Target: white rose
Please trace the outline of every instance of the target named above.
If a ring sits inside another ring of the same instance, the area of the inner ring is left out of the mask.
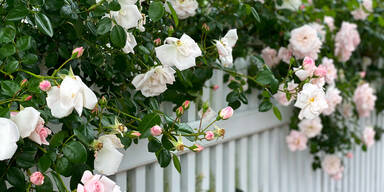
[[[279,9],[288,9],[292,11],[297,11],[302,3],[301,0],[283,0],[283,2],[281,6],[279,6],[276,2],[276,8]]]
[[[315,118],[311,120],[309,119],[302,120],[298,125],[299,129],[309,138],[311,138],[316,136],[321,132],[323,125],[322,127],[321,119],[318,117]]]
[[[322,166],[323,170],[328,174],[330,175],[334,175],[340,172],[341,167],[342,167],[340,158],[338,156],[334,155],[328,155],[323,159]]]
[[[139,20],[142,19],[142,16],[136,5],[126,4],[119,4],[121,5],[121,9],[118,11],[111,11],[110,14],[117,24],[126,29],[129,29],[134,27],[138,27],[139,23]]]
[[[131,83],[135,86],[136,90],[141,90],[142,94],[146,97],[150,97],[159,95],[164,92],[167,88],[166,84],[172,84],[175,80],[174,73],[176,72],[171,67],[163,66],[157,66],[144,74],[140,74],[135,77]]]
[[[341,103],[342,101],[342,97],[340,95],[340,90],[333,86],[329,86],[326,92],[326,99],[328,106],[323,112],[323,114],[328,115],[332,114],[335,110],[337,105]]]
[[[279,51],[278,52],[278,58],[282,60],[284,62],[288,64],[290,63],[290,60],[292,56],[292,54],[291,50],[288,49],[284,47],[280,47]]]
[[[52,87],[47,93],[48,95],[46,99],[48,108],[50,108],[53,116],[57,118],[62,118],[67,116],[71,114],[74,109],[78,112],[79,116],[82,114],[83,107],[90,109],[90,110],[94,108],[98,101],[96,96],[93,91],[84,84],[79,76],[71,76],[67,75],[61,83],[60,87],[56,86]]]
[[[123,52],[128,54],[129,53],[133,53],[134,55],[134,48],[137,44],[136,40],[135,39],[135,38],[132,33],[128,32],[126,32],[127,36],[126,44],[125,45],[123,49]]]
[[[189,68],[195,66],[195,58],[201,56],[202,52],[197,44],[192,38],[185,34],[184,33],[180,39],[178,39],[173,37],[169,37],[165,39],[165,44],[161,46],[155,48],[157,58],[158,58],[163,65],[170,66],[176,66],[180,70],[184,70]]]
[[[292,51],[293,55],[299,59],[301,59],[307,56],[315,60],[318,58],[318,54],[322,45],[322,43],[317,34],[316,30],[312,28],[312,27],[308,25],[303,26],[295,29],[291,31],[291,37],[289,41],[290,42],[289,47]]]
[[[189,17],[193,16],[196,14],[196,10],[198,7],[198,2],[195,0],[167,0],[167,2],[170,2],[176,13],[179,19],[185,19]],[[166,2],[166,9],[169,13],[171,12]]]
[[[18,147],[16,143],[19,140],[20,136],[17,126],[14,122],[8,119],[4,118],[0,118],[0,161],[6,160],[12,158]]]
[[[261,55],[266,65],[270,67],[273,67],[280,63],[280,59],[277,55],[277,51],[276,50],[269,47],[267,47],[262,50]]]
[[[324,16],[324,23],[329,27],[330,31],[333,31],[335,28],[334,22],[334,18],[330,16]]]
[[[310,26],[314,29],[316,30],[318,36],[323,43],[325,41],[326,31],[324,30],[324,26],[315,22],[311,23],[308,25]]]
[[[217,41],[216,42],[216,46],[218,50],[219,56],[219,58],[224,67],[232,67],[233,63],[232,49],[235,45],[238,39],[237,33],[237,29],[230,29],[224,37]]]
[[[95,170],[105,175],[112,175],[116,173],[118,169],[123,158],[123,154],[118,151],[117,149],[125,147],[121,144],[121,143],[120,139],[115,135],[104,135],[99,138],[98,141],[102,143],[102,148],[96,152],[95,156],[94,165]]]
[[[309,119],[313,119],[317,117],[322,111],[328,107],[328,105],[325,99],[325,94],[322,88],[319,87],[310,83],[306,83],[303,87],[302,91],[298,93],[297,100],[295,104],[295,107],[297,107],[301,109],[300,113],[299,114],[299,119],[303,119],[304,118]]]

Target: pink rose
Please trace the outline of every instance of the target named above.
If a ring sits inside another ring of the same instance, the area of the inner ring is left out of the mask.
[[[317,67],[314,73],[316,76],[321,77],[325,77],[327,74],[327,68],[325,66],[321,65]]]
[[[141,135],[141,133],[137,131],[131,131],[133,132],[129,135],[136,137],[140,137]]]
[[[337,33],[335,37],[335,55],[339,57],[338,58],[340,62],[344,62],[348,61],[352,53],[357,47],[360,43],[361,40],[359,34],[357,30],[357,25],[352,23],[344,22],[343,21],[341,29],[337,32]]]
[[[156,125],[151,128],[151,132],[152,136],[158,136],[162,134],[162,128],[160,126]]]
[[[80,58],[82,55],[84,51],[84,48],[82,47],[77,47],[79,48],[75,48],[72,52],[72,56],[73,54],[76,58]]]
[[[314,59],[313,59],[309,57],[305,57],[303,61],[303,69],[308,72],[311,73],[313,73],[316,69],[316,67]]]
[[[293,129],[287,137],[286,136],[286,141],[290,150],[293,151],[297,151],[295,150],[301,151],[306,149],[307,147],[307,140],[308,140],[304,133],[294,130]]]
[[[264,61],[267,66],[272,67],[276,66],[280,61],[280,59],[277,54],[276,50],[269,47],[267,47],[263,49],[261,55]]]
[[[355,103],[360,117],[367,117],[370,115],[371,111],[373,111],[375,106],[375,102],[377,98],[374,94],[374,89],[370,87],[368,83],[365,83],[357,87],[357,89],[355,90],[353,99]]]
[[[205,134],[205,139],[209,141],[214,139],[214,137],[215,137],[213,132],[211,131],[207,131]]]
[[[280,59],[284,62],[288,64],[290,63],[290,60],[292,56],[292,52],[288,49],[284,47],[281,47],[278,52],[278,58]]]
[[[204,148],[204,147],[198,144],[195,144],[193,145],[197,147],[192,150],[195,152],[199,152],[203,150]]]
[[[98,175],[94,175],[89,171],[88,170],[84,172],[81,180],[82,184],[78,184],[77,188],[77,192],[121,192],[120,187],[116,185],[113,181],[108,178],[104,176]]]
[[[182,105],[185,110],[189,108],[190,106],[190,102],[191,101],[188,100],[184,101]]]
[[[44,80],[40,82],[39,86],[40,90],[44,91],[48,91],[51,87],[51,83],[47,80]]]
[[[375,142],[375,132],[373,128],[374,127],[366,127],[363,132],[363,139],[364,143],[368,146],[366,147],[372,147]]]
[[[348,152],[346,155],[347,158],[352,159],[353,157],[353,153],[352,152]]]
[[[219,116],[221,119],[225,120],[231,117],[232,117],[233,113],[233,109],[229,106],[225,108],[220,111]]]
[[[44,175],[40,172],[34,172],[30,177],[30,182],[34,184],[35,185],[42,185],[44,182]]]
[[[40,144],[40,143],[45,145],[49,145],[49,143],[46,139],[52,132],[51,130],[45,127],[44,126],[44,121],[41,119],[40,119],[36,127],[35,131],[31,134],[30,139]]]

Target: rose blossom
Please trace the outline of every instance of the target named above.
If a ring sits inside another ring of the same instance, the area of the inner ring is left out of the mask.
[[[205,139],[209,141],[214,139],[214,137],[215,137],[213,132],[211,131],[206,131],[205,135]]]
[[[321,119],[318,117],[315,118],[311,120],[309,119],[305,119],[301,121],[298,125],[299,128],[301,132],[305,134],[308,138],[311,138],[317,136],[321,131],[323,127],[322,122],[321,124]]]
[[[161,46],[155,48],[156,56],[164,66],[175,66],[181,71],[192,67],[196,65],[195,62],[195,58],[201,56],[202,53],[198,45],[191,37],[186,34],[183,34],[180,39],[175,38],[173,37],[169,37],[165,39],[165,44]]]
[[[290,42],[289,47],[292,51],[293,54],[296,58],[301,59],[307,56],[312,58],[316,60],[318,58],[318,54],[322,45],[321,41],[318,37],[316,30],[312,28],[312,27],[308,25],[303,26],[295,29],[291,31],[291,37],[289,41]]]
[[[356,107],[360,117],[367,117],[370,115],[371,111],[373,111],[375,106],[375,102],[377,98],[374,94],[374,89],[370,87],[368,83],[364,83],[357,87],[357,89],[355,90],[353,99],[356,105]]]
[[[326,155],[322,162],[322,167],[325,172],[330,175],[334,175],[338,173],[339,173],[342,168],[341,161],[339,157],[335,155]]]
[[[373,11],[372,0],[363,0],[363,1],[359,8],[351,12],[355,20],[365,20],[370,14]]]
[[[156,125],[152,127],[150,131],[151,131],[152,136],[158,136],[162,134],[162,128],[160,126]]]
[[[292,11],[297,11],[302,3],[302,1],[300,0],[283,0],[281,5],[279,6],[276,2],[276,8],[279,9],[288,9]]]
[[[196,10],[198,7],[198,2],[195,0],[167,0],[167,2],[170,2],[176,13],[179,19],[185,19],[189,17],[193,16],[196,14]],[[170,9],[166,2],[166,8],[167,12],[171,13]]]
[[[309,77],[312,77],[314,72],[315,72],[316,68],[315,62],[312,58],[308,57],[305,57],[303,61],[302,68],[304,69],[294,68],[295,74],[301,81],[303,81]]]
[[[335,28],[334,22],[334,18],[330,16],[325,16],[324,18],[324,22],[328,27],[330,30],[331,31],[333,31]]]
[[[119,138],[115,135],[102,135],[97,141],[97,142],[102,143],[102,148],[95,152],[94,166],[95,170],[96,170],[101,173],[107,175],[112,175],[116,173],[118,169],[123,158],[123,154],[118,151],[117,149],[122,148],[124,147],[121,142]]]
[[[324,108],[323,114],[328,115],[332,114],[335,110],[337,105],[341,103],[342,101],[342,97],[340,95],[340,90],[333,86],[329,87],[328,88],[325,95],[328,106],[325,110]]]
[[[315,85],[309,83],[305,83],[303,87],[302,91],[298,93],[297,100],[294,106],[300,108],[301,110],[299,114],[299,119],[303,119],[304,118],[309,119],[313,119],[319,115],[322,111],[328,107],[328,105],[325,98],[325,94],[322,88],[319,87]]]
[[[363,132],[363,140],[365,144],[366,144],[368,148],[369,147],[373,146],[373,145],[375,142],[375,132],[372,126],[368,126],[367,128],[366,126]]]
[[[120,187],[113,182],[113,181],[108,178],[104,176],[98,175],[97,174],[93,175],[90,171],[86,170],[83,174],[81,181],[82,184],[78,184],[77,188],[77,192],[121,192]]]
[[[175,80],[174,73],[177,72],[170,67],[164,66],[157,66],[144,74],[140,74],[135,77],[132,81],[132,83],[136,89],[136,90],[140,90],[142,94],[146,97],[150,97],[159,95],[165,91],[167,90],[167,84],[172,84]]]
[[[352,53],[357,47],[360,43],[360,38],[359,34],[357,30],[357,25],[355,24],[350,23],[346,22],[343,22],[341,28],[337,33],[335,37],[335,54],[338,58],[340,62],[344,62],[348,61]]]
[[[332,179],[337,180],[335,181],[341,180],[341,179],[343,175],[344,167],[342,166],[338,172],[336,174],[332,175]]]
[[[232,118],[233,112],[233,111],[232,107],[228,106],[229,107],[226,107],[219,112],[219,117],[224,120],[229,119],[231,116]]]
[[[40,112],[35,109],[32,107],[28,107],[26,108],[25,108],[19,112],[15,112],[11,114],[11,120],[14,121],[18,128],[21,137],[24,138],[28,137],[30,139],[40,145],[44,144],[45,145],[49,145],[48,141],[45,139],[52,133],[50,129],[44,127],[44,121],[40,116]]]
[[[264,61],[267,66],[272,67],[276,66],[280,61],[280,59],[277,55],[277,51],[276,50],[269,47],[267,47],[263,49],[261,55]]]
[[[328,84],[334,84],[335,79],[337,79],[337,70],[333,63],[333,59],[330,59],[326,57],[324,57],[320,66],[318,67],[322,66],[325,67],[326,71],[325,79]]]
[[[275,95],[274,93],[274,98],[282,105],[286,106],[290,105],[290,104],[294,99],[294,94],[296,93],[296,89],[298,86],[298,84],[294,83],[293,79],[291,82],[288,82],[286,90],[287,91],[291,94],[291,98],[288,100],[286,95],[287,95],[286,93],[281,90],[284,90],[284,84],[280,84],[279,86],[279,90]]]
[[[134,48],[137,44],[136,40],[132,33],[126,31],[126,35],[127,37],[125,45],[122,49],[124,53],[133,53],[134,55]]]
[[[323,87],[325,84],[325,78],[323,77],[319,77],[321,78],[312,78],[310,81],[311,84],[315,85],[320,88],[324,88]]]
[[[307,147],[307,140],[308,140],[305,134],[295,130],[291,130],[290,134],[286,137],[286,141],[291,152],[292,151],[297,151],[295,150],[301,151],[306,149]]]
[[[0,161],[11,159],[18,147],[19,146],[15,143],[19,140],[20,136],[19,131],[17,126],[12,120],[0,117],[0,143],[1,141],[0,150]]]
[[[84,107],[91,110],[95,107],[98,101],[96,96],[92,90],[84,84],[79,76],[67,75],[61,83],[61,85],[52,87],[47,93],[47,97],[46,99],[48,108],[52,109],[51,110],[52,116],[58,118],[62,118],[70,115],[75,108],[79,116],[81,116],[83,108]]]
[[[238,39],[237,33],[237,29],[230,29],[225,36],[219,40],[216,40],[216,47],[218,51],[220,61],[224,67],[232,67],[233,63],[233,61],[232,50],[236,43]]]
[[[325,40],[326,32],[324,29],[324,26],[318,23],[314,22],[315,23],[310,23],[309,26],[311,26],[315,31],[316,29],[317,34],[321,41],[322,42],[326,41]]]
[[[51,83],[47,80],[44,80],[40,82],[39,86],[40,90],[44,91],[48,91],[51,87]]]
[[[325,77],[327,73],[327,68],[325,66],[321,65],[317,67],[314,73],[316,76],[321,77]]]
[[[121,9],[118,11],[112,11],[111,10],[110,15],[116,22],[116,23],[122,27],[127,30],[128,29],[132,28],[137,27],[139,26],[139,22],[142,18],[142,14],[140,12],[138,8],[134,3],[135,2],[127,1],[119,1]],[[107,17],[109,17],[108,14]]]
[[[42,185],[44,182],[44,175],[40,172],[34,172],[30,177],[30,182],[35,185]]]
[[[292,52],[288,49],[284,47],[280,47],[279,51],[278,52],[278,58],[284,62],[288,64],[290,63],[290,60],[292,56]]]
[[[77,48],[76,48],[72,51],[72,55],[76,54],[76,58],[80,58],[82,55],[84,51],[84,48],[83,47],[79,47]]]

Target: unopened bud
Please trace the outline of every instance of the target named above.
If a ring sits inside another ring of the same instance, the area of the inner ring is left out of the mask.
[[[162,39],[158,38],[153,41],[156,46],[162,45],[161,44],[161,40]]]
[[[185,109],[183,110],[187,110],[190,106],[190,102],[191,101],[187,100],[183,102],[182,107]]]
[[[20,84],[21,87],[25,86],[28,81],[27,79],[23,79]]]
[[[160,126],[156,125],[152,127],[150,131],[151,131],[152,136],[158,136],[162,134],[162,128]]]
[[[24,100],[25,101],[30,101],[32,98],[32,96],[31,95],[27,96]]]
[[[219,118],[223,119],[224,120],[229,119],[233,114],[233,109],[229,106],[223,109],[219,112]]]
[[[40,90],[44,91],[48,91],[51,87],[51,83],[47,80],[44,80],[40,82],[39,86]]]
[[[137,131],[132,131],[130,134],[131,136],[136,137],[140,137],[141,135],[141,133]]]
[[[181,106],[177,108],[176,111],[176,115],[179,117],[183,115],[184,113],[184,108]]]
[[[77,47],[79,48],[75,48],[72,52],[72,58],[79,58],[83,55],[84,49],[83,47]]]
[[[213,132],[211,131],[207,131],[205,134],[205,139],[209,141],[214,139],[214,137],[215,137]]]
[[[199,152],[203,150],[204,148],[204,147],[198,144],[194,144],[193,148],[194,146],[193,151],[195,152]]]
[[[205,22],[202,26],[202,29],[206,31],[209,31],[210,29],[210,28]]]
[[[106,104],[107,104],[107,100],[103,95],[99,101],[99,104],[102,106]]]

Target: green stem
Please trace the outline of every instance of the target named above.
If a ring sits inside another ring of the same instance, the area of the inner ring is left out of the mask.
[[[216,119],[210,123],[206,128],[204,128],[202,132],[204,132],[213,124],[218,120]]]
[[[69,143],[69,139],[70,140],[76,135],[73,135],[69,137],[63,144],[64,146],[68,141]]]
[[[91,7],[86,10],[88,12],[96,8],[101,5],[101,4],[105,2],[105,0],[102,0],[96,4],[92,5]]]
[[[21,69],[16,70],[22,72],[23,72],[28,74],[34,77],[41,79],[58,79],[56,77],[48,76],[44,76],[38,75],[28,71]]]
[[[14,77],[10,74],[0,69],[0,72],[6,75],[7,76],[9,76],[12,80],[13,78]]]
[[[59,68],[55,70],[51,76],[52,77],[54,77],[63,66],[64,68],[65,63],[66,64],[74,58],[72,57],[68,59],[59,67]]]
[[[141,119],[136,117],[123,112],[115,108],[107,106],[107,108],[118,113],[120,113],[126,116],[136,120],[139,121],[141,121]]]

